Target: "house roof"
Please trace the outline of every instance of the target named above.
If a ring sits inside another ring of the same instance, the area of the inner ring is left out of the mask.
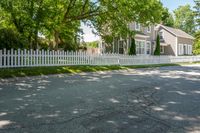
[[[178,37],[186,38],[190,39],[194,39],[194,37],[183,31],[182,30],[170,27],[159,24],[159,25],[156,26],[156,29],[159,29],[161,27],[173,34]]]
[[[135,38],[136,37],[147,38],[151,37],[141,32],[137,31],[136,32]]]

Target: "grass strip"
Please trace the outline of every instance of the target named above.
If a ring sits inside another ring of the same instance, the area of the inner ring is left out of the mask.
[[[191,64],[197,64],[198,62],[196,63],[187,63],[169,64],[163,64],[147,65],[143,65],[125,66],[55,66],[49,67],[51,66],[45,67],[36,67],[18,68],[1,68],[0,71],[0,78],[6,78],[17,77],[34,76],[44,75],[55,74],[72,73],[90,72],[104,71],[117,70],[131,69],[144,68],[165,67],[163,66],[179,66]]]

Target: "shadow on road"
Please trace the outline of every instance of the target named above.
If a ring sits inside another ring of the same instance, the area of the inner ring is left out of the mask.
[[[148,132],[174,132],[187,133],[200,131],[200,107],[199,103],[200,97],[200,67],[186,67],[175,66],[169,67],[117,71],[92,73],[83,73],[75,75],[56,75],[36,77],[30,77],[15,79],[4,79],[0,81],[0,132],[9,132],[13,133],[18,132],[36,132],[38,133],[49,132],[56,133],[54,132],[91,133],[130,133],[135,132],[139,133]]]

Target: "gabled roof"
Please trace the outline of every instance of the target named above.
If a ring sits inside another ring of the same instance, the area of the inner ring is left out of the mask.
[[[178,37],[186,38],[191,39],[193,39],[194,41],[195,38],[187,33],[179,29],[174,28],[166,26],[159,24],[156,26],[156,29],[159,29],[161,27],[171,33]]]

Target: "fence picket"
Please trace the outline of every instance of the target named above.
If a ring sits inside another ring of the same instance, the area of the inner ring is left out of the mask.
[[[7,67],[8,67],[12,66],[10,64],[10,54],[11,56],[10,51],[9,49],[7,52]]]
[[[3,64],[5,68],[6,66],[6,49],[4,49],[3,54],[3,59],[4,63]]]
[[[18,58],[17,62],[18,62],[17,66],[20,67],[21,66],[20,55],[20,49],[18,49]]]

